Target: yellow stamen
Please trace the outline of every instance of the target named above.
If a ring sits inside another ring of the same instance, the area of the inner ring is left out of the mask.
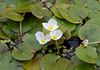
[[[53,26],[48,26],[48,30],[52,30],[53,28]]]
[[[55,35],[51,37],[53,38],[51,39],[56,40],[57,38],[57,36]]]
[[[44,39],[43,37],[41,40],[42,43],[45,43],[46,41],[45,37]]]

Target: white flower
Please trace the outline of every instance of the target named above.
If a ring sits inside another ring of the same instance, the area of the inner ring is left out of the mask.
[[[54,30],[56,31],[52,31],[51,30],[50,35],[53,40],[57,40],[61,38],[63,34],[61,30]]]
[[[57,25],[57,21],[55,19],[51,19],[46,23],[42,23],[43,27],[47,30],[51,31],[55,30],[60,26]]]
[[[50,41],[51,39],[50,35],[49,34],[45,35],[43,35],[45,34],[39,31],[35,33],[36,38],[39,42],[39,43],[43,45]]]
[[[89,42],[88,39],[86,39],[82,42],[84,46],[88,46]]]

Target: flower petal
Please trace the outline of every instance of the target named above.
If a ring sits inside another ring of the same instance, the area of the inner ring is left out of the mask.
[[[61,30],[57,30],[55,31],[58,38],[56,39],[60,39],[61,38],[63,34]]]
[[[47,34],[46,33],[45,38],[47,41],[47,42],[51,40],[51,38],[49,34]]]
[[[48,30],[48,24],[46,23],[42,23],[43,27]]]
[[[54,26],[52,30],[52,31],[58,29],[60,27],[58,26]]]
[[[44,33],[43,33],[40,31],[39,31],[35,33],[36,38],[38,41],[42,39],[43,37],[44,39]]]
[[[52,31],[51,30],[50,35],[53,40],[57,40],[61,38],[63,34],[61,30],[54,30],[56,31]]]
[[[38,42],[42,45],[43,45],[47,43],[47,41],[44,42],[40,41]]]
[[[48,22],[48,27],[49,25],[52,26],[56,25],[57,27],[57,21],[54,19],[50,19]]]

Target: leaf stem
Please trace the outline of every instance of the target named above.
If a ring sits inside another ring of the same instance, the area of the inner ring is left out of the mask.
[[[20,34],[22,37],[23,33],[22,22],[21,20],[19,27],[20,27]]]
[[[100,43],[100,41],[96,41],[96,42],[87,43],[90,44],[95,44]]]
[[[22,24],[23,21],[24,20],[20,21],[19,27],[20,29],[20,34],[22,37],[23,33],[23,24],[22,26],[23,22]],[[23,18],[25,14],[26,13],[23,13]]]
[[[42,52],[44,56],[45,54],[45,46],[44,45],[40,45],[42,46]]]
[[[61,54],[60,53],[58,45],[57,40],[55,41],[56,43],[57,54]]]

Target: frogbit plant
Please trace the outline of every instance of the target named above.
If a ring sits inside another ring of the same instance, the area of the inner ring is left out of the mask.
[[[36,35],[36,39],[40,42],[39,43],[43,45],[50,41],[51,39],[51,38],[49,34],[44,35],[44,33],[39,31],[37,33],[36,31],[35,37]]]
[[[96,44],[100,43],[100,41],[92,42],[90,44],[88,39],[85,39],[85,41],[84,39],[82,43],[85,47],[92,44]]]
[[[58,47],[57,40],[61,38],[63,34],[61,30],[55,30],[59,27],[56,20],[52,18],[47,22],[49,23],[42,23],[42,24],[45,29],[50,31],[48,35],[47,33],[44,37],[44,33],[39,31],[35,33],[36,38],[39,42],[39,43],[43,45],[50,41],[52,39],[53,41],[54,39],[56,43],[56,47],[58,51],[57,53],[59,53],[59,48]]]
[[[0,0],[0,70],[50,70],[100,70],[100,0]]]
[[[43,26],[46,30],[53,31],[57,29],[59,27],[56,20],[52,19],[51,19],[46,23],[42,23]]]

